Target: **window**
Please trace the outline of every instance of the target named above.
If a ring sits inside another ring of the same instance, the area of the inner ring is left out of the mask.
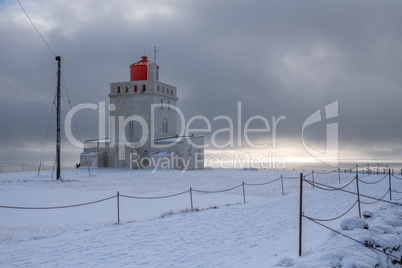
[[[171,94],[173,97],[174,92],[173,94],[173,90],[171,90]]]
[[[123,161],[125,160],[125,150],[124,149],[120,149],[120,160]]]
[[[117,89],[117,93],[120,93],[121,91],[120,86],[118,86]]]
[[[167,87],[166,93],[169,94],[169,89]]]
[[[197,149],[197,154],[198,152],[197,156],[197,160],[202,160],[203,156],[201,150],[202,149]]]
[[[137,92],[137,85],[135,85],[134,88],[134,92]]]
[[[164,87],[162,87],[162,93],[164,93]]]
[[[158,84],[157,89],[158,93],[160,90],[160,86]]]
[[[142,87],[142,90],[143,92],[146,91],[146,87],[145,83]]]
[[[163,110],[163,99],[161,99],[161,110]]]
[[[125,91],[126,93],[129,92],[129,86],[126,86]]]
[[[170,100],[168,100],[168,110],[170,110]]]
[[[130,132],[133,132],[134,128],[134,121],[130,121],[129,124],[129,128]]]

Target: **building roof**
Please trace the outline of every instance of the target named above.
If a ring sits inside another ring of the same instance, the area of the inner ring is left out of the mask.
[[[174,152],[154,152],[150,154],[152,155],[150,156],[171,156],[169,155],[176,153]]]
[[[108,138],[104,138],[106,139],[98,139],[84,140],[83,143],[109,143],[110,141],[110,139]]]
[[[175,142],[177,143],[189,140],[203,138],[205,137],[203,135],[199,135],[195,136],[193,135],[191,136],[175,136],[163,137],[154,139],[154,142],[157,143],[171,143]]]

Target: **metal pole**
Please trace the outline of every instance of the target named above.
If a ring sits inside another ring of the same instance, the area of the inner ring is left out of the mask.
[[[389,190],[390,200],[392,200],[392,193],[391,178],[391,174],[389,171]]]
[[[299,218],[299,256],[303,255],[302,254],[302,225],[303,209],[302,205],[303,195],[303,173],[300,173],[300,193]]]
[[[283,175],[281,175],[281,181],[282,191],[282,195],[284,195],[284,190],[283,179]]]
[[[118,223],[120,223],[120,219],[119,206],[119,198],[120,194],[119,196],[119,191],[117,191],[117,211],[118,219]]]
[[[314,181],[314,169],[312,172],[312,178],[313,186],[313,190],[315,188]]]
[[[193,204],[192,193],[192,189],[190,186],[190,193],[191,207],[192,212],[193,210]]]
[[[358,175],[357,173],[356,175],[356,179],[357,191],[358,201],[359,215],[360,219],[361,217],[361,213],[360,198],[359,191],[359,187],[358,180],[359,182]]]
[[[243,180],[242,184],[243,190],[243,199],[244,203],[246,203],[245,196],[245,185]]]
[[[56,179],[59,180],[60,178],[60,148],[61,144],[60,127],[60,112],[61,106],[60,95],[60,78],[61,62],[61,58],[60,56],[56,56],[56,61],[58,61],[58,71],[57,78],[58,76],[57,85],[57,131],[56,150],[56,156],[57,168]]]

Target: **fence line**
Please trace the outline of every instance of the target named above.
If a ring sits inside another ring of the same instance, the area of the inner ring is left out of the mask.
[[[385,173],[385,176],[379,180],[375,182],[367,182],[360,179],[358,180],[361,182],[365,184],[375,184],[380,182],[386,178],[388,176],[389,176],[388,172],[386,175]]]
[[[361,244],[368,248],[372,249],[387,255],[393,258],[395,259],[393,260],[400,262],[401,258],[391,254],[392,253],[389,253],[384,250],[382,250],[378,249],[367,243],[365,243],[349,236],[336,230],[321,223],[315,220],[314,219],[303,215],[303,217],[325,228],[330,230],[347,238],[351,240]]]
[[[0,208],[15,209],[35,210],[39,210],[58,209],[71,208],[76,207],[89,205],[105,201],[118,197],[115,195],[110,197],[94,201],[83,203],[78,204],[61,206],[45,207],[26,207],[12,206],[8,206],[0,205]]]
[[[359,206],[359,215],[361,219],[360,203],[371,205],[379,202],[383,202],[399,206],[402,206],[401,203],[392,202],[392,197],[391,193],[393,192],[402,194],[402,192],[392,190],[392,176],[398,179],[402,179],[394,176],[393,170],[389,169],[387,174],[384,171],[384,177],[377,181],[373,182],[367,182],[360,179],[359,180],[357,166],[356,164],[356,175],[354,179],[346,185],[339,188],[328,185],[321,183],[312,181],[305,178],[301,172],[300,177],[300,211],[299,218],[300,216],[299,231],[299,256],[303,255],[302,254],[302,219],[303,217],[311,221],[337,233],[342,235],[347,238],[359,243],[363,244],[365,246],[373,249],[383,253],[395,259],[391,261],[396,261],[396,259],[399,263],[402,259],[393,255],[389,253],[378,249],[367,243],[364,243],[320,223],[320,221],[332,221],[340,218],[344,216],[348,213],[358,204]],[[357,195],[357,201],[346,211],[340,215],[334,218],[328,219],[317,219],[310,217],[304,215],[302,204],[303,186],[303,181],[304,181],[322,190],[331,191],[341,191],[352,194]],[[385,194],[380,198],[378,198],[362,194],[359,193],[359,188],[358,181],[371,185],[376,184],[384,180],[388,176],[389,178],[389,188]],[[356,179],[357,192],[354,192],[344,189],[354,181]],[[374,202],[366,202],[360,201],[360,196],[374,200]],[[389,194],[390,201],[384,199],[387,195]]]
[[[314,218],[315,221],[332,221],[340,218],[344,216],[353,209],[358,202],[357,199],[355,202],[347,211],[336,217],[328,219],[318,219]],[[303,215],[304,217],[304,214]]]

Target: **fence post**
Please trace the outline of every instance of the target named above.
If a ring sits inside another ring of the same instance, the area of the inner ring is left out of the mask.
[[[302,225],[303,209],[302,205],[303,197],[303,173],[300,173],[300,195],[299,212],[299,256],[303,255],[302,254]]]
[[[359,187],[358,180],[359,182],[358,175],[359,174],[356,174],[356,178],[357,192],[358,202],[359,216],[361,219],[361,213],[360,198],[359,191]]]
[[[313,186],[313,190],[315,188],[314,181],[314,169],[312,172],[312,178]]]
[[[193,211],[193,204],[192,193],[192,189],[190,186],[190,195],[191,207],[191,211]]]
[[[338,168],[338,172],[339,184],[341,184],[341,179],[340,172],[340,168]]]
[[[390,200],[392,200],[392,194],[391,191],[392,193],[391,180],[391,174],[389,171],[389,190]]]
[[[117,191],[117,209],[118,223],[120,223],[120,219],[119,206],[119,198],[120,194],[119,196],[119,191]]]
[[[282,191],[282,195],[284,195],[284,190],[283,179],[283,175],[281,175],[281,181]]]
[[[245,184],[243,180],[242,184],[243,190],[243,199],[244,203],[246,203],[245,196]]]

